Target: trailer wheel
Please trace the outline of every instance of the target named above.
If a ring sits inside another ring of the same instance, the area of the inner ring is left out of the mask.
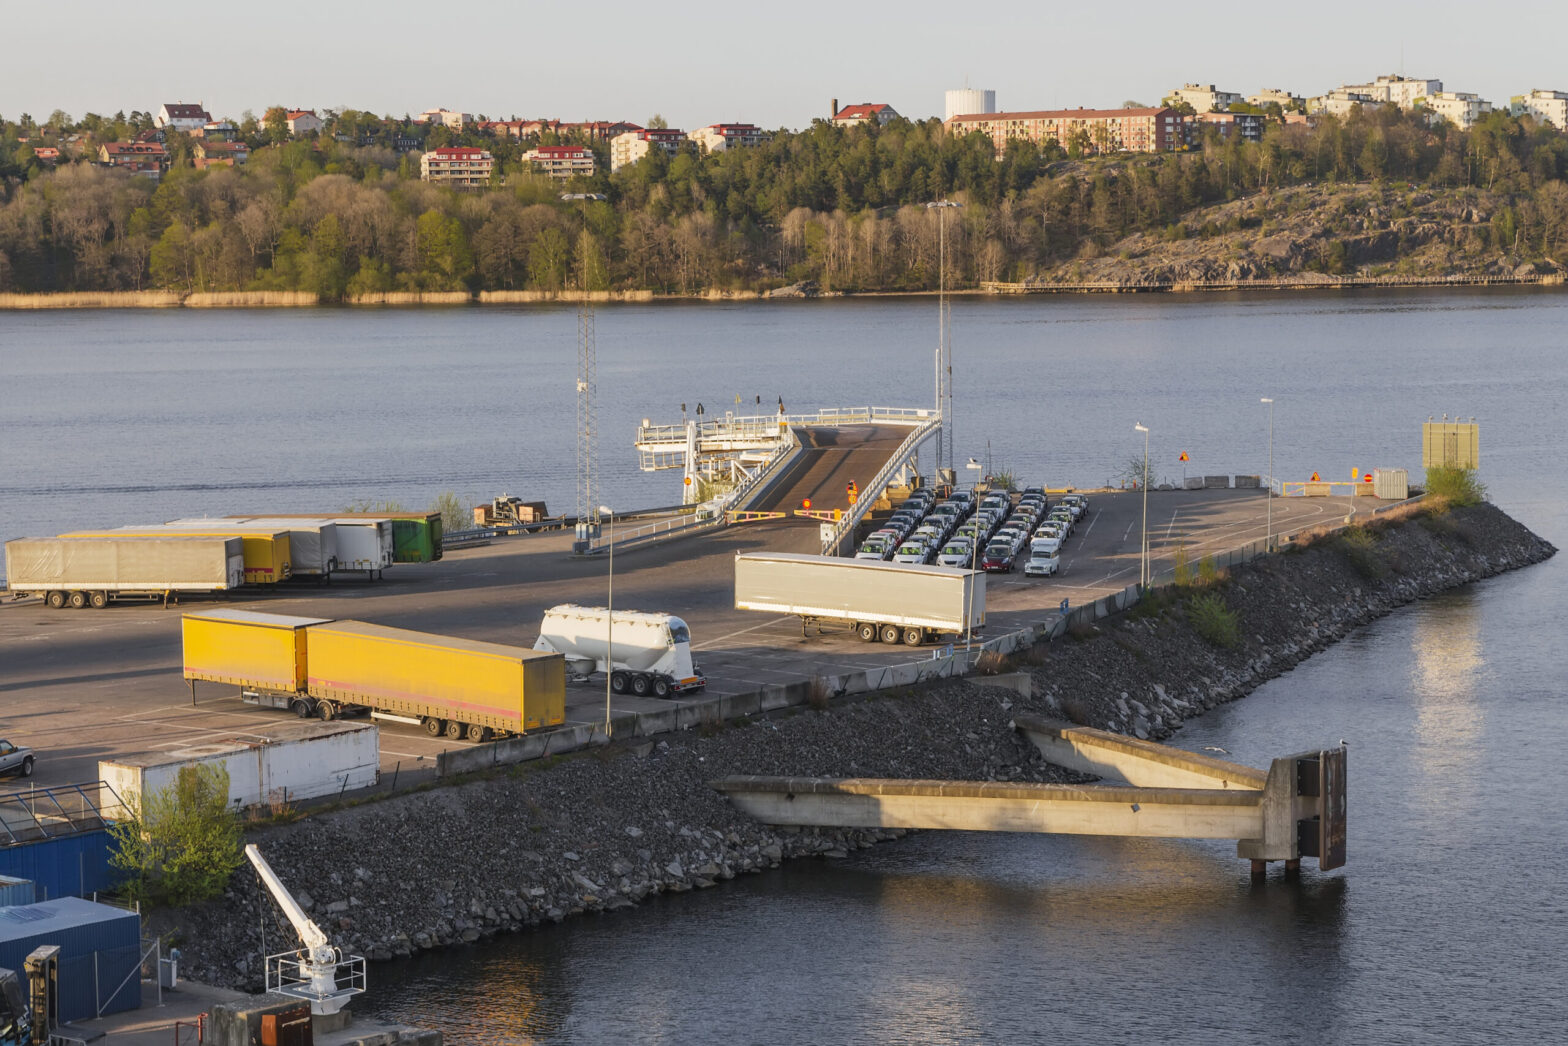
[[[456,720],[447,720],[445,726],[445,735],[448,739],[455,740],[459,740],[463,737],[465,728],[464,724]]]
[[[661,676],[655,678],[653,682],[653,692],[656,697],[663,699],[671,697],[672,687],[670,680],[666,677]]]
[[[924,639],[923,629],[916,627],[906,627],[903,632],[903,640],[906,645],[913,646],[917,646],[921,645]]]
[[[876,625],[871,622],[863,622],[857,626],[856,631],[860,639],[865,642],[875,642],[878,637],[878,630]]]
[[[61,591],[49,591],[45,597],[45,601],[48,606],[53,609],[60,609],[65,606],[66,598],[66,594]]]
[[[92,608],[97,609],[102,609],[107,606],[109,600],[108,593],[101,591],[95,591],[90,594],[89,601]]]
[[[81,609],[87,606],[88,600],[86,593],[79,591],[70,592],[68,599],[69,604],[72,609]]]
[[[624,694],[628,692],[629,686],[628,674],[621,671],[617,671],[611,674],[610,682],[612,691],[618,694]]]
[[[648,677],[640,673],[632,675],[631,682],[631,690],[634,695],[641,697],[647,696],[651,687],[651,683]]]
[[[442,734],[444,727],[443,721],[439,718],[426,716],[423,720],[422,726],[427,735],[433,737],[438,737]]]
[[[890,644],[895,644],[899,642],[900,638],[900,630],[898,626],[891,624],[884,624],[880,630],[880,637],[883,643]]]
[[[490,728],[477,724],[469,724],[466,729],[466,733],[467,739],[471,742],[483,742],[489,740],[490,734]]]
[[[291,706],[291,710],[295,713],[297,717],[302,719],[310,717],[311,709],[309,703],[303,699],[297,699]]]
[[[317,713],[320,719],[325,722],[334,720],[337,717],[339,710],[331,701],[323,700],[318,702],[317,709]]]

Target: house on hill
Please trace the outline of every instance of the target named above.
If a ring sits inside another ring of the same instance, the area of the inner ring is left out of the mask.
[[[185,132],[203,128],[212,121],[212,117],[201,104],[171,103],[164,103],[160,108],[154,120],[156,126],[161,129],[172,129]]]
[[[884,125],[900,115],[889,105],[881,103],[863,103],[847,106],[842,109],[837,109],[835,99],[835,112],[832,118],[834,124],[840,126],[856,126],[873,120],[880,125]]]

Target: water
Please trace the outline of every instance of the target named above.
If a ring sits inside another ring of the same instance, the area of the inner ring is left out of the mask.
[[[1568,626],[1564,557],[1400,611],[1177,735],[1181,746],[1221,745],[1245,763],[1345,739],[1351,744],[1349,866],[1255,889],[1228,844],[927,833],[834,862],[807,862],[622,912],[382,967],[360,1011],[439,1025],[459,1043],[571,1043],[1412,1042],[1560,1041],[1567,1016],[1559,772],[1568,734],[1555,641]],[[569,311],[472,310],[0,315],[0,531],[6,535],[251,508],[303,509],[365,497],[422,505],[443,489],[483,498],[504,489],[571,507],[576,317]],[[1279,475],[1419,464],[1419,421],[1443,412],[1481,418],[1483,473],[1497,502],[1558,545],[1568,544],[1568,501],[1554,477],[1568,450],[1559,419],[1568,384],[1558,348],[1568,297],[1538,292],[960,301],[954,308],[958,457],[993,455],[1026,478],[1094,483],[1142,448],[1131,424],[1149,424],[1156,471],[1179,479],[1182,449],[1196,472],[1263,472],[1267,421],[1257,397],[1274,395]],[[929,402],[935,305],[917,301],[609,308],[598,315],[607,497],[630,505],[674,501],[670,478],[637,474],[628,445],[637,419],[678,419],[680,401],[733,410],[735,393],[796,409],[841,404]]]

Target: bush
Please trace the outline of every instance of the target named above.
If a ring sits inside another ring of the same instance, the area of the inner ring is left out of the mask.
[[[1375,536],[1365,526],[1353,525],[1345,529],[1340,539],[1340,546],[1352,567],[1365,579],[1374,580],[1385,577],[1389,572],[1389,565],[1381,556]]]
[[[128,874],[124,890],[131,899],[156,905],[181,905],[212,898],[222,893],[235,869],[243,862],[241,833],[235,813],[229,808],[229,775],[223,767],[204,764],[181,769],[175,782],[162,790],[126,797],[127,817],[109,826],[116,847],[110,858],[110,865]]]
[[[1183,588],[1190,587],[1193,582],[1193,575],[1186,546],[1184,544],[1178,546],[1174,555],[1173,564],[1173,582],[1175,586]]]
[[[1238,645],[1240,640],[1238,619],[1234,611],[1230,610],[1217,592],[1208,592],[1194,597],[1188,605],[1188,617],[1192,626],[1201,638],[1217,647],[1232,648]]]
[[[1486,498],[1486,488],[1480,483],[1474,469],[1450,467],[1434,467],[1426,470],[1426,491],[1428,495],[1451,507],[1471,507],[1481,504]]]
[[[472,506],[464,503],[455,492],[447,491],[438,495],[432,505],[430,511],[440,513],[443,533],[450,533],[474,527]]]
[[[1198,582],[1203,587],[1213,587],[1222,577],[1211,556],[1205,556],[1200,560],[1198,572]]]

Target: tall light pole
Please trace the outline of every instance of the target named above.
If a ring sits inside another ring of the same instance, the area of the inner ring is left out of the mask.
[[[1272,498],[1273,462],[1274,399],[1265,397],[1260,399],[1261,403],[1268,405],[1269,413],[1268,473],[1267,482],[1265,488],[1267,501],[1266,524],[1266,550],[1272,551]]]
[[[609,533],[608,537],[609,559],[607,594],[607,622],[606,679],[606,702],[604,730],[608,741],[612,734],[611,713],[611,692],[614,673],[613,664],[613,572],[614,532],[613,511],[607,506],[599,505],[598,514],[609,521]]]
[[[1149,429],[1140,423],[1135,423],[1135,430],[1145,433],[1145,447],[1142,482],[1143,492],[1142,521],[1142,533],[1140,555],[1140,588],[1147,589],[1150,580],[1148,554],[1149,550],[1147,524],[1148,463],[1149,443]]]
[[[972,648],[972,615],[971,611],[972,591],[974,583],[973,574],[978,553],[979,535],[979,528],[977,522],[974,537],[971,541],[971,576],[968,581],[969,588],[966,594],[966,628],[966,652]],[[971,457],[966,464],[966,470],[972,470],[978,474],[983,467],[975,458]],[[978,520],[978,513],[970,518]],[[973,486],[977,487],[977,481]]]
[[[952,418],[952,370],[949,317],[945,294],[945,217],[947,209],[961,207],[960,203],[946,199],[925,204],[930,209],[937,209],[939,214],[939,339],[935,361],[936,408],[942,420],[944,435],[938,439],[937,468],[941,469],[943,462],[943,443],[945,442],[947,468],[952,469],[954,441]]]

